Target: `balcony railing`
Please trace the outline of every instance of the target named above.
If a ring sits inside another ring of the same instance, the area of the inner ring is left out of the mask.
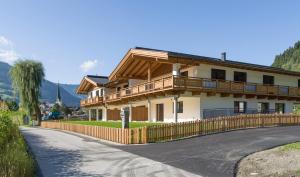
[[[122,98],[124,98],[151,93],[161,91],[167,89],[172,89],[173,83],[173,77],[171,76],[167,76],[165,77],[151,81],[152,82],[147,82],[140,84],[127,88],[125,88],[117,92],[108,94],[106,97],[106,101],[113,101],[118,100]]]
[[[94,97],[81,100],[80,103],[81,106],[90,106],[99,104],[103,103],[103,97],[102,97],[96,96],[98,97]]]
[[[86,106],[97,104],[104,102],[112,102],[120,100],[124,98],[128,98],[143,95],[155,93],[168,90],[176,90],[199,91],[205,92],[228,93],[236,94],[253,95],[278,96],[281,97],[290,97],[294,98],[299,97],[300,99],[300,90],[298,87],[294,87],[275,85],[267,85],[255,83],[244,82],[226,81],[193,77],[173,76],[169,75],[149,82],[147,82],[135,85],[131,87],[125,88],[117,92],[108,93],[103,101],[102,97],[97,97],[81,101],[81,105]]]
[[[231,93],[250,94],[259,95],[274,96],[299,97],[300,95],[300,90],[298,87],[294,87],[275,85],[267,85],[255,83],[228,81],[208,79],[197,78],[189,77],[185,77],[175,76],[174,75],[173,80],[174,86],[173,84],[174,89],[179,88],[194,89],[198,89],[204,91],[209,91]]]

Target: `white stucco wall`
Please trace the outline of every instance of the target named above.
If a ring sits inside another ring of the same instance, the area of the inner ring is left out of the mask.
[[[212,68],[217,69],[221,69],[226,70],[226,80],[230,80],[233,81],[234,79],[234,71],[245,72],[247,72],[247,82],[259,83],[263,83],[263,75],[267,75],[274,76],[274,84],[276,85],[291,86],[298,87],[298,79],[300,79],[300,77],[287,75],[270,73],[266,72],[253,71],[251,70],[238,69],[227,67],[219,66],[204,64],[200,64],[200,66],[195,66],[181,70],[184,71],[189,70],[189,75],[190,77],[211,78],[211,70]]]
[[[284,103],[285,105],[285,113],[289,113],[293,112],[293,106],[295,102],[296,101],[278,100],[259,99],[253,98],[247,98],[246,100],[245,96],[244,96],[240,98],[235,98],[232,96],[226,97],[222,97],[218,94],[215,96],[207,96],[206,93],[202,93],[201,96],[200,100],[201,114],[204,109],[219,109],[228,108],[233,109],[234,107],[234,101],[242,101],[247,102],[247,109],[257,109],[257,107],[258,103],[263,102],[269,103],[269,109],[274,110],[275,108],[275,103]]]

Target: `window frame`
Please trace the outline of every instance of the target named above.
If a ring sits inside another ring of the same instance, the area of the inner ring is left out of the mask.
[[[247,82],[247,72],[235,71],[234,72],[234,81],[237,82]],[[241,80],[239,79],[242,78]]]
[[[183,113],[183,101],[177,101],[177,113]],[[172,111],[174,114],[174,103],[173,101],[172,107]]]
[[[213,68],[211,70],[211,79],[222,80],[226,80],[226,70],[221,69],[217,69]],[[223,76],[225,77],[220,77]]]
[[[266,85],[274,85],[275,81],[275,77],[270,75],[263,75],[263,84]],[[271,83],[268,83],[269,82]]]
[[[234,113],[246,113],[247,109],[247,102],[243,101],[234,101]],[[243,104],[243,108],[241,108],[241,102]]]

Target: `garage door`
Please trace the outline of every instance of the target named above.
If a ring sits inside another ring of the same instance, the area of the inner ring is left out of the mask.
[[[107,111],[107,120],[121,120],[120,114],[120,110],[116,109],[110,110],[109,108]]]
[[[136,107],[132,107],[132,121],[148,121],[148,108],[144,106],[140,106]]]

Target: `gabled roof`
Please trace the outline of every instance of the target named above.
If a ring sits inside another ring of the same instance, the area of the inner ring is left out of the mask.
[[[77,89],[77,94],[85,94],[91,90],[95,87],[99,87],[104,86],[104,84],[108,83],[108,77],[106,76],[89,75],[88,75],[84,77],[81,82]]]
[[[209,64],[229,67],[243,69],[265,72],[281,74],[289,75],[298,76],[300,77],[300,72],[290,71],[283,69],[274,67],[248,63],[230,60],[223,60],[219,58],[215,58],[197,55],[194,55],[170,51],[139,47],[137,47],[129,50],[111,74],[110,73],[109,80],[111,81],[123,75],[125,70],[131,66],[134,62],[132,61],[136,60],[135,64],[139,60],[149,61],[153,63],[168,63],[170,64],[175,63],[179,63],[187,65],[198,65],[202,63],[206,63]],[[143,67],[143,64],[139,65]],[[128,70],[127,72],[126,74],[128,74]]]

